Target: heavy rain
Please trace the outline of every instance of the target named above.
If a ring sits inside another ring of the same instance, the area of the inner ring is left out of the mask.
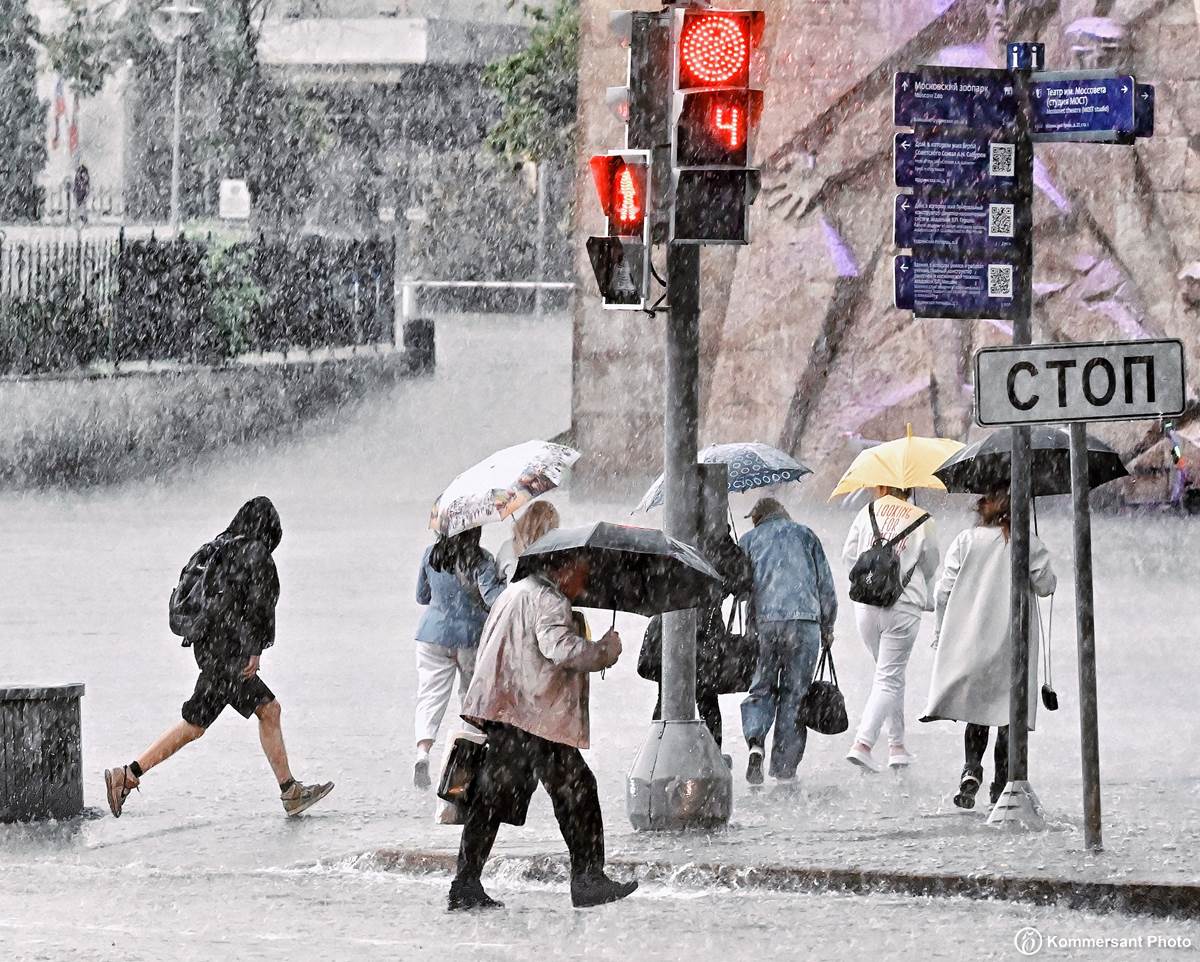
[[[576,959],[1189,959],[1200,953],[1200,721],[1196,712],[1200,422],[1200,0],[722,0],[632,5],[619,0],[0,0],[0,959]]]

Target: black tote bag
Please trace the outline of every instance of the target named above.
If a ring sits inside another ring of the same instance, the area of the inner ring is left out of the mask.
[[[799,707],[797,723],[821,734],[834,735],[847,731],[849,723],[844,697],[839,688],[831,650],[823,646],[814,678]],[[829,679],[825,678],[827,668]]]

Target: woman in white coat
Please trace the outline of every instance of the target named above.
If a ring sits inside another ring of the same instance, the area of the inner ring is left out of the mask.
[[[972,809],[983,775],[982,760],[991,727],[997,728],[994,775],[989,795],[994,805],[1007,780],[1007,742],[1012,651],[1010,623],[1011,562],[1010,547],[1010,507],[1007,489],[980,498],[977,504],[978,525],[959,534],[949,550],[936,591],[937,624],[936,651],[928,706],[921,721],[954,720],[967,722],[964,739],[965,761],[955,805]],[[1044,597],[1054,593],[1057,582],[1046,547],[1035,535],[1030,538],[1030,582],[1034,594]],[[1029,675],[1029,729],[1035,726],[1037,700],[1037,658],[1033,658]],[[1039,640],[1037,619],[1030,619],[1030,648],[1036,652]]]

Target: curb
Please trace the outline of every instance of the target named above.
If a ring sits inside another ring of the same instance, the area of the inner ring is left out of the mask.
[[[644,881],[693,888],[753,889],[787,893],[899,894],[928,897],[956,897],[1060,905],[1068,908],[1200,920],[1200,885],[1144,882],[1106,882],[1019,876],[912,872],[853,868],[828,868],[801,866],[753,866],[713,863],[683,864],[617,857],[607,863],[624,875]],[[362,853],[349,860],[349,866],[410,874],[453,874],[456,861],[455,853],[421,850],[384,849]],[[566,859],[561,855],[501,856],[492,858],[493,866],[513,866],[508,871],[525,880],[540,882],[566,882],[569,877]]]

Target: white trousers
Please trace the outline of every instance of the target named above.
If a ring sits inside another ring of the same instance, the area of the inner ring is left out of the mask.
[[[476,655],[476,648],[452,648],[417,641],[416,646],[416,661],[418,681],[415,709],[415,732],[417,741],[435,740],[449,702],[457,673],[460,704],[465,696],[473,675]]]
[[[886,727],[890,746],[903,746],[905,737],[904,705],[907,664],[921,624],[921,615],[910,609],[887,609],[855,603],[855,616],[860,635],[875,661],[876,667],[871,688],[856,735],[856,740],[870,746],[874,745],[882,729]]]

